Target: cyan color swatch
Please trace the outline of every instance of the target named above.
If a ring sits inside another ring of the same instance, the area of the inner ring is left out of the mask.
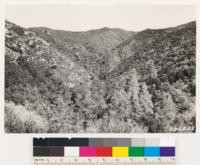
[[[149,157],[159,157],[160,155],[160,147],[144,147],[144,156]]]

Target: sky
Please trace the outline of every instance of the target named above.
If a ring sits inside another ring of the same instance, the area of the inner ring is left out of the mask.
[[[53,29],[57,29],[71,31],[85,31],[93,29],[98,29],[103,27],[116,28],[121,28],[126,30],[135,31],[140,31],[149,28],[153,29],[157,29],[171,27],[190,22],[191,21],[196,20],[196,7],[189,5],[177,5],[169,6],[165,5],[161,6],[157,5],[140,6],[134,5],[121,5],[123,6],[109,5],[104,6],[102,5],[39,5],[17,5],[13,6],[6,6],[6,19],[14,23],[23,27],[48,27]]]

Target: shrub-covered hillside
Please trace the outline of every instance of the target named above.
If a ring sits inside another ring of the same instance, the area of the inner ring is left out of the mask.
[[[5,126],[6,132],[47,132],[51,133],[56,132],[71,132],[75,133],[80,132],[115,132],[119,133],[136,132],[195,132],[195,76],[196,64],[195,60],[196,38],[196,23],[192,22],[187,24],[171,28],[154,30],[148,29],[137,33],[120,29],[105,28],[83,32],[75,32],[56,30],[42,27],[25,29],[10,22],[6,21],[5,26]]]

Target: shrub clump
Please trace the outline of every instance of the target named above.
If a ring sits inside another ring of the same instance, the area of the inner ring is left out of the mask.
[[[47,132],[48,130],[48,122],[43,118],[34,112],[32,111],[27,111],[25,107],[21,105],[16,105],[12,102],[9,102],[5,103],[5,131],[9,133],[40,133]]]

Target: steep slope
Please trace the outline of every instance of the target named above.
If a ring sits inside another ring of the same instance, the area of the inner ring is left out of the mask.
[[[105,28],[83,32],[70,32],[45,28],[30,28],[30,30],[35,32],[39,36],[48,42],[56,49],[60,52],[67,55],[82,66],[88,70],[92,72],[97,76],[105,80],[106,72],[117,65],[113,59],[112,52],[111,54],[111,49],[115,47],[129,38],[135,33],[133,32],[127,31],[120,29],[115,29]]]
[[[84,80],[89,82],[90,74],[82,68],[76,64],[68,57],[61,54],[54,49],[50,47],[49,43],[38,37],[32,32],[26,29],[24,29],[8,22],[6,22],[6,62],[8,62],[7,66],[8,68],[10,63],[20,68],[25,72],[30,72],[32,79],[29,81],[33,83],[38,83],[38,80],[45,81],[45,78],[49,78],[48,76],[55,78],[61,74],[66,86],[74,85],[78,82]],[[20,77],[16,76],[19,80],[24,78]],[[12,76],[5,76],[12,79]],[[10,74],[6,70],[6,74]],[[27,74],[23,74],[24,77]],[[6,86],[10,86],[7,83]],[[19,71],[15,70],[17,74],[17,72]],[[5,81],[8,82],[10,81]]]
[[[76,98],[71,98],[72,93],[76,93],[77,96],[81,91],[73,92],[82,86],[83,90],[81,92],[90,88],[91,80],[91,75],[84,69],[78,65],[73,62],[69,57],[61,54],[56,50],[52,48],[49,43],[35,35],[35,33],[11,23],[7,21],[5,25],[6,30],[5,45],[6,43],[5,52],[5,98],[6,102],[13,102],[17,105],[21,105],[31,111],[35,111],[45,119],[51,124],[55,121],[51,121],[52,115],[56,116],[56,121],[62,117],[61,109],[57,108],[58,112],[55,113],[55,107],[59,105],[60,106],[68,106],[68,102]]]
[[[143,76],[144,80],[149,73],[148,70],[149,68],[148,61],[154,64],[158,72],[159,77],[163,81],[168,81],[168,80],[172,83],[179,79],[190,78],[194,78],[195,74],[195,59],[196,37],[196,25],[194,21],[190,23],[173,28],[154,30],[148,29],[144,31],[140,32],[136,34],[126,42],[122,43],[115,48],[112,53],[119,58],[122,63],[114,69],[111,75],[116,76],[121,73],[129,69],[136,68],[137,72]]]

